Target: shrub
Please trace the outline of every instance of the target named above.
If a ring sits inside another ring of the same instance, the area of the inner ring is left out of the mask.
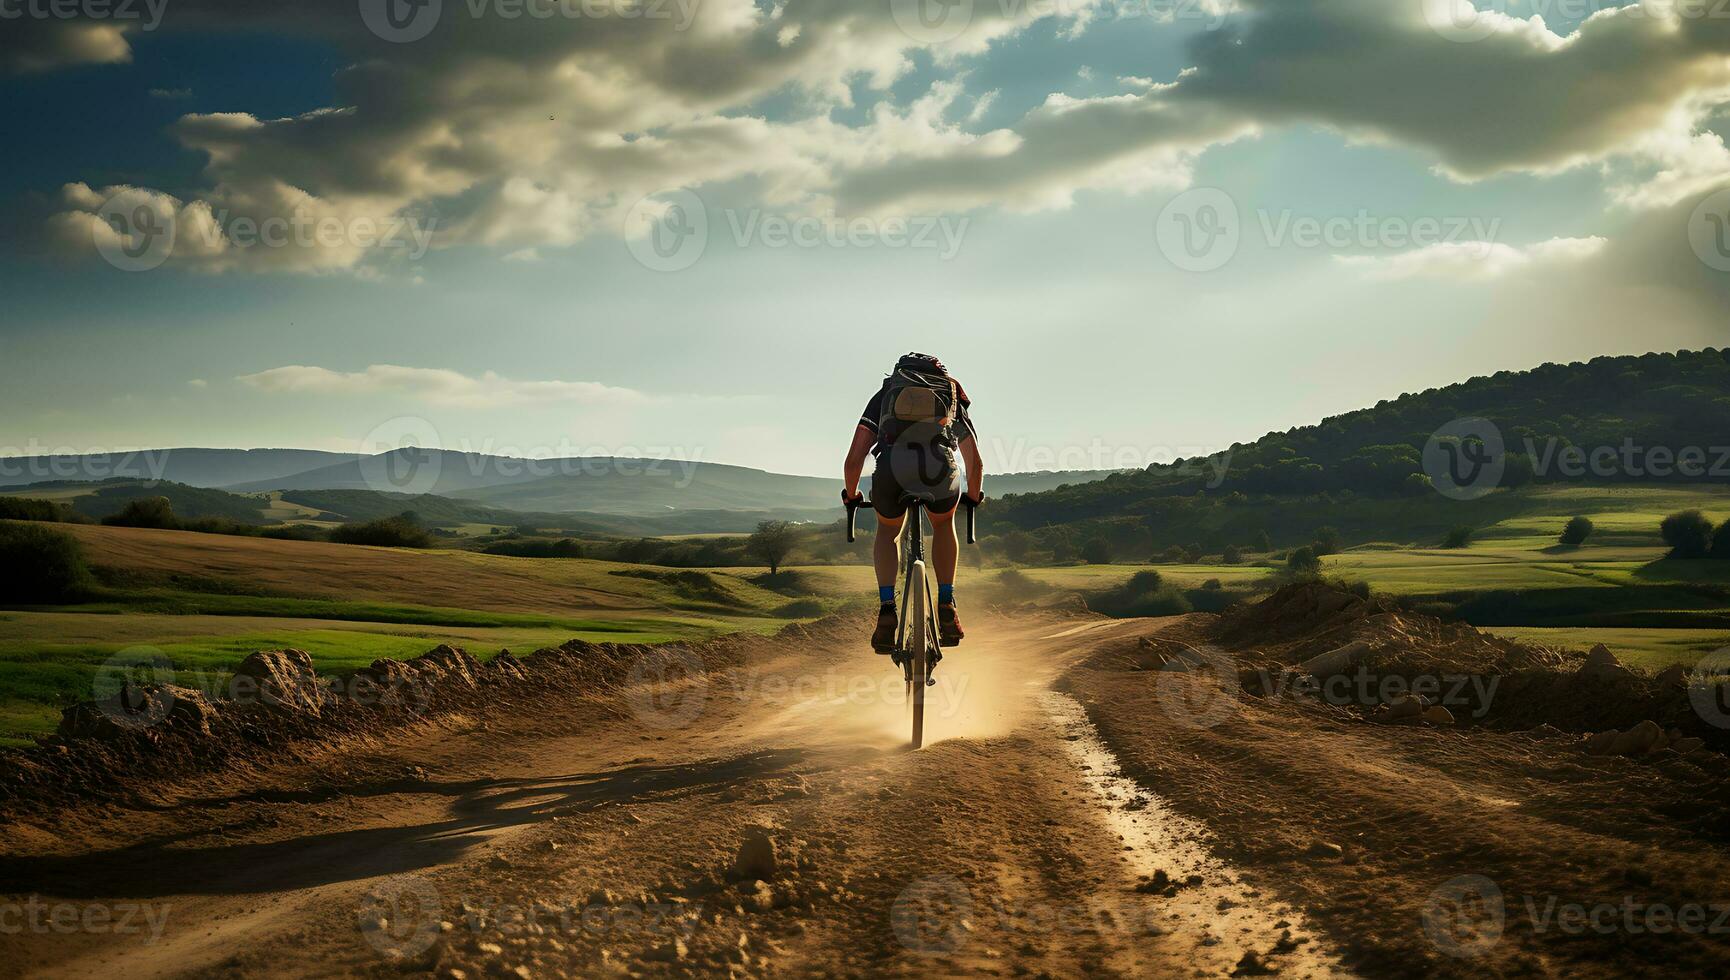
[[[1154,616],[1177,615],[1194,611],[1191,603],[1172,586],[1161,584],[1158,573],[1150,570],[1136,573],[1121,586],[1094,594],[1089,598],[1089,604],[1098,611],[1115,616]]]
[[[1318,574],[1322,565],[1319,558],[1310,547],[1304,546],[1293,550],[1287,558],[1286,567],[1287,571],[1296,576],[1308,576]]]
[[[65,507],[47,500],[11,497],[0,497],[0,519],[10,520],[46,522],[58,522],[64,519]]]
[[[104,525],[164,529],[180,529],[181,524],[174,514],[169,499],[163,496],[132,499],[117,513],[102,519]]]
[[[1222,553],[1221,560],[1223,564],[1232,565],[1241,563],[1242,559],[1242,553],[1238,546],[1232,545],[1226,547]]]
[[[1589,519],[1582,516],[1575,516],[1565,526],[1559,538],[1561,544],[1571,546],[1579,546],[1585,542],[1594,529],[1594,523]]]
[[[1340,544],[1339,532],[1331,526],[1326,526],[1317,530],[1312,548],[1316,556],[1321,557],[1338,553]]]
[[[1713,537],[1709,555],[1715,559],[1730,559],[1730,520],[1726,520],[1717,530]]]
[[[1700,510],[1691,510],[1671,514],[1662,521],[1660,531],[1664,542],[1672,548],[1668,557],[1682,559],[1705,558],[1713,545],[1713,526]]]
[[[329,540],[336,543],[392,547],[425,548],[432,546],[432,539],[428,532],[402,515],[364,523],[343,525],[330,531]]]
[[[1109,564],[1112,560],[1112,549],[1109,541],[1103,537],[1094,537],[1085,542],[1081,550],[1081,556],[1084,561],[1090,564]]]
[[[88,581],[88,571],[79,542],[66,533],[36,524],[8,524],[0,524],[0,601],[12,603],[59,603],[73,601],[80,597]]]
[[[1163,584],[1163,578],[1157,570],[1148,569],[1134,572],[1126,582],[1124,587],[1129,591],[1138,593],[1149,592],[1159,589]]]
[[[1466,547],[1470,543],[1473,533],[1473,527],[1461,525],[1451,529],[1444,535],[1442,547],[1448,549],[1457,549]]]

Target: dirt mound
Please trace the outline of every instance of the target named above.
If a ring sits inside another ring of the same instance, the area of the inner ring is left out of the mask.
[[[830,620],[786,627],[772,638],[738,633],[702,643],[658,646],[570,641],[520,659],[506,651],[484,664],[459,647],[441,646],[408,661],[379,660],[347,677],[319,678],[308,653],[296,650],[258,651],[237,666],[228,689],[217,694],[166,685],[125,685],[112,696],[67,707],[57,733],[32,748],[0,751],[0,813],[14,813],[83,800],[146,796],[150,784],[226,767],[315,757],[344,739],[374,736],[459,713],[471,715],[568,698],[606,696],[639,683],[663,679],[671,662],[679,672],[709,672],[742,664],[747,646],[808,643],[859,625]]]
[[[1482,725],[1518,729],[1546,726],[1560,733],[1616,733],[1637,728],[1678,733],[1658,741],[1653,752],[1677,741],[1694,751],[1694,738],[1713,748],[1730,749],[1730,732],[1706,722],[1693,707],[1686,672],[1674,666],[1654,676],[1626,667],[1602,644],[1585,654],[1498,638],[1465,624],[1403,610],[1387,600],[1359,595],[1322,582],[1288,585],[1258,604],[1234,609],[1216,619],[1197,618],[1193,625],[1156,638],[1162,647],[1216,647],[1232,652],[1245,691],[1263,697],[1295,693],[1324,700],[1378,722],[1417,725]],[[1608,754],[1639,755],[1633,750]]]

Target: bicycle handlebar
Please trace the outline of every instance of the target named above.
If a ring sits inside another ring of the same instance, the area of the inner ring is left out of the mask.
[[[858,498],[852,500],[842,499],[847,513],[847,542],[852,543],[856,542],[856,512],[861,509],[869,509],[873,505],[862,493]],[[976,524],[976,512],[978,504],[983,502],[983,495],[977,503],[965,494],[961,494],[960,503],[967,510],[966,533],[967,544],[977,545]]]

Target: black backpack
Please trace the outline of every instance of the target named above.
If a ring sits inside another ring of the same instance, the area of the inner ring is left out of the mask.
[[[919,438],[926,439],[926,432],[946,443],[952,441],[951,426],[955,418],[959,387],[937,359],[926,355],[914,353],[902,357],[883,384],[878,433],[880,445],[890,445],[900,442],[903,436],[916,427],[921,430]]]

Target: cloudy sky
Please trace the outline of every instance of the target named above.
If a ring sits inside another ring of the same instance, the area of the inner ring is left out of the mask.
[[[836,470],[856,413],[896,354],[918,348],[943,356],[972,393],[991,466],[1015,469],[1132,465],[1213,448],[1471,375],[1607,354],[1730,344],[1730,157],[1721,138],[1730,101],[1730,7],[1701,0],[1115,0],[149,0],[0,1],[3,253],[0,340],[8,368],[0,454],[174,445],[356,448],[412,432],[452,448],[535,455],[648,452],[824,475]]]

